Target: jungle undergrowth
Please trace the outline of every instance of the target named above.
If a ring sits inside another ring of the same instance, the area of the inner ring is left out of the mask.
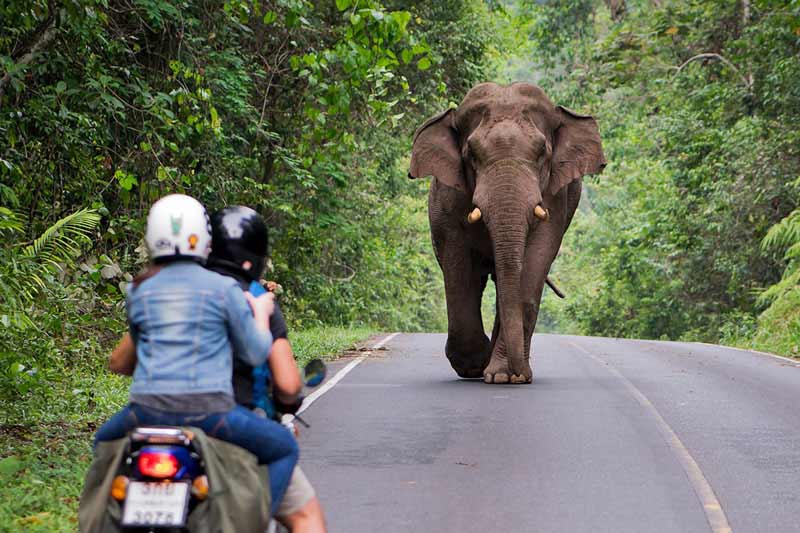
[[[77,529],[77,508],[84,477],[90,463],[92,438],[99,425],[126,403],[130,379],[110,374],[102,364],[79,367],[51,384],[50,393],[33,395],[14,401],[0,400],[0,524],[0,531],[67,532]],[[290,332],[290,337],[299,367],[315,356],[330,360],[376,333],[376,329],[368,326],[339,327],[321,326]],[[96,358],[105,361],[105,347],[97,345]]]

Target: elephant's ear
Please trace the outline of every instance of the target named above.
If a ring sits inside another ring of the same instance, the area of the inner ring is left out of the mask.
[[[444,184],[462,191],[466,191],[462,161],[458,144],[457,132],[454,126],[454,109],[449,109],[427,120],[415,133],[408,176],[413,179],[433,175]]]
[[[607,164],[603,153],[598,126],[594,118],[590,116],[578,114],[562,106],[557,106],[557,112],[560,116],[561,124],[555,131],[550,183],[549,184],[551,194],[555,195],[558,191],[573,181],[587,175],[600,173]]]

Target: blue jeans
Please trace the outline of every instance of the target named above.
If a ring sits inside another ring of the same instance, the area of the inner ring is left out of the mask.
[[[277,422],[259,417],[244,407],[238,406],[228,412],[207,414],[190,414],[166,412],[135,404],[129,404],[110,418],[96,433],[94,442],[114,440],[123,437],[137,425],[159,425],[192,426],[200,428],[209,436],[240,446],[257,456],[259,463],[268,465],[270,487],[272,499],[271,505],[273,516],[285,492],[294,468],[298,460],[299,450],[295,439],[287,429]]]

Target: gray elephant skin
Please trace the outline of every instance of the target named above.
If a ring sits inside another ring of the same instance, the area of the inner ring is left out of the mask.
[[[505,86],[484,82],[470,89],[457,109],[449,109],[429,119],[415,132],[409,174],[410,178],[432,177],[429,195],[429,217],[433,246],[444,277],[448,319],[448,336],[444,352],[458,375],[464,378],[481,378],[487,383],[529,383],[533,380],[530,346],[546,278],[580,200],[583,176],[601,172],[606,165],[596,119],[554,105],[539,87],[524,82]],[[485,335],[481,314],[481,297],[490,275],[497,287],[496,315],[491,340]]]

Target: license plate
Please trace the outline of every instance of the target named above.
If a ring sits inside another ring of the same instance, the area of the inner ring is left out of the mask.
[[[189,484],[181,482],[172,483],[154,482],[131,482],[127,489],[122,520],[122,524],[128,526],[181,526],[185,524],[189,495]]]

